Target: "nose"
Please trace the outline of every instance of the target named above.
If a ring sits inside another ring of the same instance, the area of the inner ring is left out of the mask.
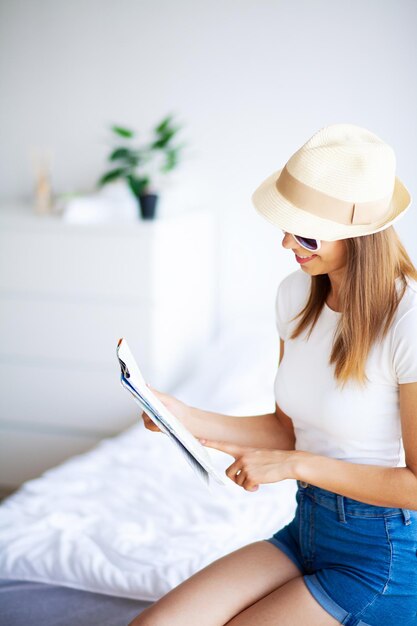
[[[294,247],[298,247],[298,245],[296,241],[290,233],[283,232],[284,237],[282,241],[282,246],[287,249],[293,249]]]

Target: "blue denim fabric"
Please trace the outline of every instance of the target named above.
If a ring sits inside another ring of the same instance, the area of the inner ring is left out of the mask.
[[[342,624],[349,626],[417,626],[417,510],[384,507],[367,504],[297,480],[298,488],[296,495],[297,507],[294,520],[265,540],[279,547],[298,567],[309,590],[323,608]]]

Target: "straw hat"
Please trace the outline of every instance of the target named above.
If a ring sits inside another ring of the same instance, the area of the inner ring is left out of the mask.
[[[374,233],[385,229],[402,217],[411,204],[411,194],[395,174],[396,158],[393,149],[376,135],[364,128],[351,124],[333,124],[319,130],[298,150],[290,157],[285,166],[265,179],[252,195],[252,201],[257,211],[270,222],[288,232],[293,234],[330,241]]]

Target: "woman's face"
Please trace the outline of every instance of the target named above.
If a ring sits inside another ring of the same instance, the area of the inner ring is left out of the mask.
[[[346,245],[344,240],[330,241],[321,241],[321,246],[316,253],[310,252],[298,244],[298,243],[291,234],[285,232],[282,242],[282,246],[287,249],[292,251],[295,255],[306,256],[310,259],[295,258],[302,270],[312,275],[331,274],[345,268],[347,258]]]

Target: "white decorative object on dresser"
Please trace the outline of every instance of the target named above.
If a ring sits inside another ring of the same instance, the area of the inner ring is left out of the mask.
[[[118,339],[124,335],[134,351],[144,376],[151,385],[168,393],[183,380],[202,356],[214,331],[215,263],[214,221],[211,212],[200,210],[152,220],[83,224],[65,223],[58,215],[36,216],[29,206],[0,206],[0,486],[15,487],[68,457],[88,449],[101,439],[120,432],[138,419],[139,411],[121,389],[116,350]]]

